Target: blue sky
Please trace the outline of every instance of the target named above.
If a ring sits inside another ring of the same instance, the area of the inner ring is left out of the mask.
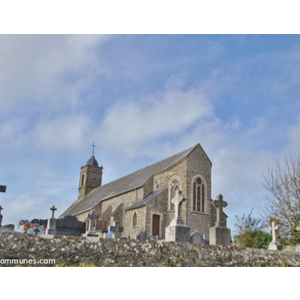
[[[254,214],[259,216],[265,192],[262,186],[262,174],[270,166],[288,156],[297,156],[300,144],[300,35],[176,35],[0,35],[0,184],[7,185],[7,193],[0,193],[0,203],[3,207],[4,224],[12,223],[16,225],[20,219],[49,218],[53,203],[58,208],[57,215],[63,212],[77,197],[80,167],[90,158],[93,141],[97,146],[95,153],[98,162],[104,166],[103,182],[106,183],[192,146],[200,143],[212,161],[212,198],[222,193],[228,204],[225,211],[229,217],[228,222],[232,230],[236,214],[240,216],[254,208]]]

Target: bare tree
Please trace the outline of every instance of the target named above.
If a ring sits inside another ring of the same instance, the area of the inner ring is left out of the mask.
[[[286,158],[283,167],[278,161],[274,168],[267,168],[267,174],[263,176],[264,180],[263,186],[265,187],[268,192],[265,196],[265,204],[263,212],[264,215],[268,220],[275,219],[280,223],[280,233],[281,237],[290,239],[297,233],[296,228],[299,224],[300,218],[300,156],[298,153],[298,157],[294,158],[292,157]]]

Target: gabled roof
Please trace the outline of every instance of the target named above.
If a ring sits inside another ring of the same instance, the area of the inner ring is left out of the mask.
[[[90,193],[81,201],[70,206],[60,217],[67,215],[73,215],[89,210],[93,208],[99,203],[104,200],[106,200],[116,196],[143,186],[146,181],[152,176],[165,170],[171,167],[185,158],[198,146],[201,144],[198,144],[192,147],[174,155],[137,171],[128,175],[94,189],[91,193]]]
[[[167,191],[166,187],[165,189],[159,190],[152,193],[143,199],[138,201],[137,201],[131,205],[127,208],[124,210],[127,211],[133,209],[134,209],[145,206],[149,203],[155,199],[161,194]]]

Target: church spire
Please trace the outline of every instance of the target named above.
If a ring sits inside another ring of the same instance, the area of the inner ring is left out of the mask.
[[[91,156],[84,166],[81,167],[80,177],[79,188],[79,193],[78,198],[82,198],[82,199],[88,194],[95,188],[101,186],[102,182],[102,173],[103,167],[99,165],[94,155],[94,149],[96,146],[94,142],[93,141],[92,148],[92,154]]]

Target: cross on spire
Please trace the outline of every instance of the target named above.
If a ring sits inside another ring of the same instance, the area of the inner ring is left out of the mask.
[[[93,144],[91,145],[93,148],[92,153],[94,156],[94,148],[97,147],[94,143],[93,141]]]
[[[54,218],[54,213],[57,209],[57,207],[56,209],[54,205],[49,209],[52,210],[52,218]]]

